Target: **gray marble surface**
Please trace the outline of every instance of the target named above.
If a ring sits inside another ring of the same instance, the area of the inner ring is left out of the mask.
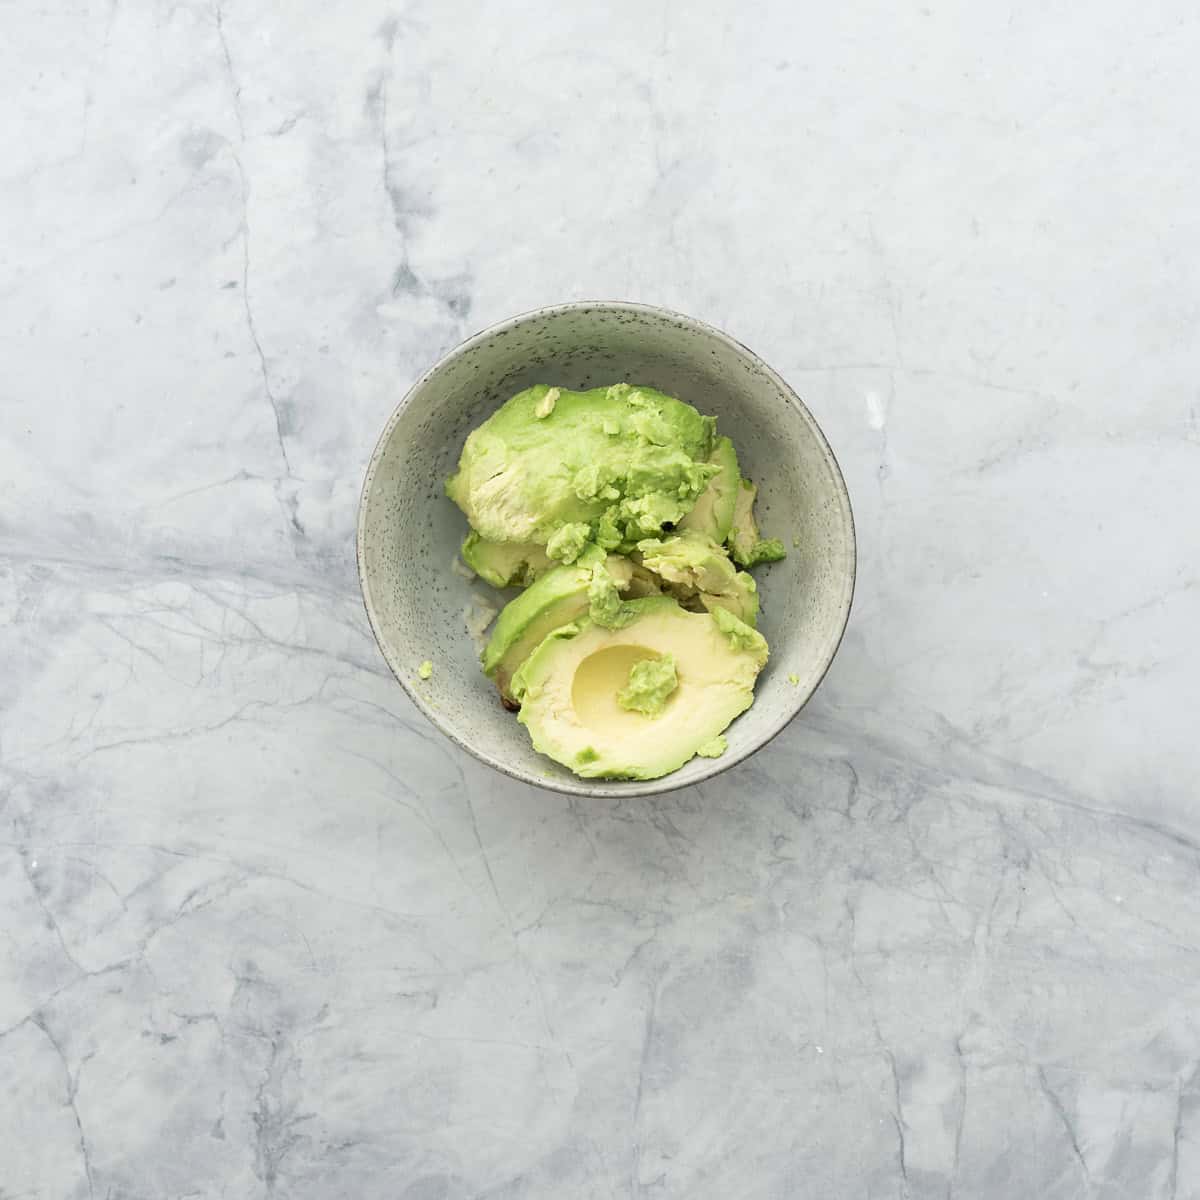
[[[0,228],[0,1194],[4,1199],[385,1198],[1200,1197],[1200,751],[1198,747],[1200,438],[1200,25],[1194,4],[834,5],[463,3],[79,2],[3,8]],[[860,521],[861,581],[849,636],[818,698],[774,745],[714,783],[651,801],[575,803],[504,780],[459,754],[411,711],[372,643],[358,598],[351,539],[361,472],[378,430],[409,380],[469,331],[543,302],[594,297],[657,301],[718,323],[753,346],[800,388],[842,458]]]

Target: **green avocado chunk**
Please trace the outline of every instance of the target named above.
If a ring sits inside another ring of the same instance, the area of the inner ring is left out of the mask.
[[[724,608],[715,608],[710,614],[721,634],[725,636],[734,651],[745,651],[762,656],[764,663],[768,652],[767,643],[761,634]]]
[[[617,703],[624,709],[638,712],[648,716],[657,716],[661,714],[670,696],[679,687],[675,661],[669,653],[660,657],[639,660],[632,665],[626,685],[617,694]]]
[[[778,539],[761,540],[753,509],[758,490],[750,480],[742,478],[737,491],[732,524],[728,539],[731,556],[744,569],[763,563],[779,561],[787,556],[782,542]]]
[[[663,590],[676,597],[687,608],[712,610],[718,607],[727,609],[741,620],[752,626],[756,623],[758,608],[757,586],[752,576],[736,569],[722,547],[703,534],[687,531],[678,535],[661,539],[646,539],[637,544],[643,567],[661,579]]]
[[[538,385],[516,394],[467,437],[457,470],[446,483],[446,491],[481,537],[493,542],[549,544],[549,554],[566,562],[589,539],[608,549],[657,534],[685,517],[721,467],[709,460],[714,448],[715,421],[682,401],[655,390],[623,383],[579,392]]]
[[[461,555],[465,563],[481,578],[494,587],[528,586],[553,566],[545,547],[532,543],[506,543],[490,542],[473,532],[468,535],[461,548]]]

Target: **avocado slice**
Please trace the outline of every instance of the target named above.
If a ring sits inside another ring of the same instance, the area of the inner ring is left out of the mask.
[[[721,546],[700,532],[686,531],[664,539],[647,539],[637,544],[642,567],[662,580],[663,589],[680,601],[685,607],[700,611],[723,608],[749,625],[755,626],[758,610],[757,585],[748,573],[737,570]]]
[[[732,720],[752,704],[754,682],[769,654],[763,636],[723,609],[712,614],[686,612],[675,599],[663,596],[630,601],[624,605],[629,621],[618,630],[600,628],[587,616],[554,631],[530,654],[513,679],[513,691],[522,704],[518,720],[527,727],[535,748],[584,777],[654,779],[675,770],[701,751],[712,755],[724,748],[719,738]]]
[[[604,556],[602,551],[592,547],[574,564],[554,567],[506,605],[497,618],[489,641],[481,657],[484,674],[493,679],[506,703],[514,702],[510,682],[515,671],[548,634],[588,612],[594,602],[598,608],[604,603],[606,590],[602,585],[607,582],[614,591],[626,590],[632,581],[633,563],[619,556]],[[604,572],[607,578],[597,580],[597,572]]]
[[[495,587],[528,586],[553,566],[544,546],[530,543],[491,542],[472,531],[464,541],[461,550],[462,559],[479,577]]]
[[[586,538],[609,549],[657,534],[684,518],[720,467],[709,461],[715,436],[715,421],[684,402],[653,389],[621,383],[579,392],[537,385],[515,395],[467,437],[456,473],[446,481],[446,493],[464,512],[473,528],[488,541],[545,545],[557,537],[551,556],[568,563]]]
[[[718,544],[724,543],[729,536],[732,527],[739,483],[741,476],[735,448],[730,438],[721,436],[716,439],[710,462],[719,468],[697,500],[695,506],[676,524],[679,531],[694,531],[705,535]]]
[[[737,490],[732,525],[728,538],[728,543],[733,560],[746,569],[761,563],[778,561],[787,556],[783,544],[779,539],[761,539],[753,511],[758,488],[749,480],[742,477]]]

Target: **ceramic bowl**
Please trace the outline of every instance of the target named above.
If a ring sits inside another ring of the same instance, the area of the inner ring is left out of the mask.
[[[751,351],[720,331],[681,314],[633,303],[584,302],[539,309],[488,328],[453,350],[418,380],[391,415],[370,461],[362,493],[357,538],[359,575],[369,620],[388,664],[417,707],[450,739],[492,767],[529,784],[590,797],[648,795],[703,781],[745,759],[787,726],[819,685],[840,643],[851,605],[857,555],[848,492],[833,453],[815,420],[789,386]],[[465,625],[476,597],[497,606],[509,597],[454,569],[458,549],[468,530],[464,516],[443,494],[443,481],[454,470],[466,435],[510,396],[535,382],[581,390],[620,381],[653,386],[717,417],[719,431],[733,437],[744,474],[760,486],[756,510],[763,536],[782,538],[789,551],[785,561],[756,570],[761,602],[760,628],[770,645],[770,661],[759,678],[754,705],[727,730],[728,750],[718,759],[695,758],[678,771],[653,781],[584,780],[533,750],[525,728],[501,706],[495,687],[480,672],[477,649]],[[431,679],[420,681],[417,667],[427,659],[435,665]]]

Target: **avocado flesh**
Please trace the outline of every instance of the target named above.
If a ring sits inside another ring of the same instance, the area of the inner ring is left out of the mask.
[[[543,547],[533,543],[515,543],[491,542],[472,532],[464,541],[461,550],[462,559],[481,579],[495,587],[529,586],[554,565]]]
[[[753,509],[757,494],[757,487],[749,480],[742,477],[737,490],[732,525],[727,539],[731,556],[738,565],[747,568],[757,565],[781,560],[787,555],[782,543],[779,539],[761,539]]]
[[[579,392],[536,385],[516,394],[467,437],[456,473],[446,483],[447,494],[461,508],[475,531],[488,541],[547,544],[569,525],[586,525],[590,539],[607,548],[656,534],[684,518],[720,467],[710,462],[716,422],[686,403],[650,388],[618,384]],[[557,392],[552,407],[544,403],[551,391]]]
[[[494,680],[504,700],[513,701],[510,683],[513,674],[529,654],[553,631],[589,611],[595,570],[605,571],[618,591],[628,588],[633,574],[633,565],[626,559],[594,550],[576,564],[554,567],[504,607],[497,619],[488,643],[481,657],[484,673]]]
[[[540,385],[516,394],[468,437],[455,474],[446,483],[447,494],[466,513],[472,529],[462,548],[462,558],[480,578],[495,586],[526,588],[500,612],[481,660],[507,708],[516,708],[523,694],[522,671],[549,643],[582,635],[611,642],[614,654],[599,660],[613,670],[632,625],[649,628],[644,605],[659,605],[657,621],[680,633],[676,612],[725,638],[731,653],[766,656],[766,644],[754,629],[759,607],[755,579],[739,568],[783,557],[782,543],[761,539],[754,517],[755,486],[743,478],[733,441],[716,435],[715,422],[684,402],[647,387],[617,384],[578,392]],[[611,698],[623,694],[639,719],[679,733],[678,690],[703,708],[703,697],[683,684],[694,683],[694,667],[673,651],[644,646],[631,657],[627,651]],[[638,778],[657,778],[659,764],[635,753],[622,765],[619,748],[581,745],[572,761],[550,754],[581,775]],[[683,756],[720,754],[726,743],[719,727]],[[595,710],[584,687],[578,718]]]
[[[518,719],[527,727],[535,748],[584,777],[654,779],[677,769],[721,735],[733,719],[752,704],[754,681],[767,659],[767,644],[760,634],[723,610],[717,615],[687,612],[673,598],[663,596],[626,602],[632,619],[619,630],[602,629],[585,616],[551,633],[527,658],[513,680],[513,693],[522,703]],[[676,684],[655,716],[623,706],[620,701],[638,664],[670,657],[677,672]]]
[[[642,567],[660,578],[663,589],[676,598],[686,607],[699,611],[723,607],[751,626],[755,625],[758,611],[757,585],[749,573],[737,571],[722,547],[701,533],[686,531],[668,538],[644,540],[637,545]]]
[[[739,483],[741,476],[735,448],[731,439],[723,436],[716,439],[710,461],[718,470],[692,508],[680,521],[677,527],[680,532],[690,531],[702,534],[719,544],[723,544],[729,536],[732,528]]]

